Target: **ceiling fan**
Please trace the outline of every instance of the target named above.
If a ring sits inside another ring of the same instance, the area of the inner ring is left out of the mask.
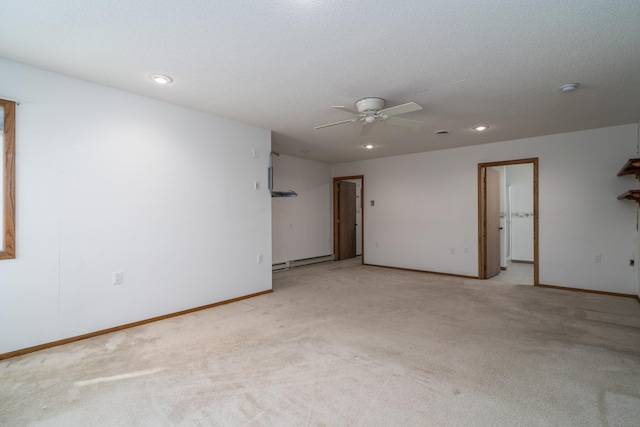
[[[369,97],[358,100],[355,104],[356,109],[342,106],[332,106],[334,108],[354,114],[359,117],[318,126],[314,129],[320,129],[326,127],[357,121],[362,121],[363,123],[359,136],[365,136],[370,134],[374,124],[379,121],[395,125],[413,128],[417,129],[425,123],[421,121],[395,117],[398,115],[416,111],[422,110],[422,107],[414,102],[411,102],[387,108],[383,108],[385,104],[385,100],[377,97]]]

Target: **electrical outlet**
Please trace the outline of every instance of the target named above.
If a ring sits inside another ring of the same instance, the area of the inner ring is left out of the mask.
[[[257,158],[259,155],[259,150],[257,148],[253,148],[252,151],[252,156],[253,158]]]
[[[123,272],[121,271],[115,271],[117,272],[113,272],[113,274],[112,281],[113,285],[119,285],[123,283]]]
[[[371,199],[370,204],[372,207],[375,205],[375,201],[373,200],[372,201]]]
[[[450,254],[455,255],[456,252],[455,247],[451,247],[450,250]]]
[[[630,259],[629,261],[629,265],[632,266],[636,265],[635,264],[635,260],[634,259]]]
[[[263,256],[262,254],[258,254],[257,257],[257,263],[259,264],[263,262]]]
[[[601,263],[601,255],[600,253],[596,253],[595,255],[594,253],[594,261],[592,262],[597,263]]]
[[[260,183],[257,181],[255,181],[253,186],[254,190],[259,190],[260,188]]]

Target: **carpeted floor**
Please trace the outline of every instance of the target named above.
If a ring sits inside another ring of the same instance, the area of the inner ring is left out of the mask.
[[[465,279],[356,265],[353,260],[312,266],[274,274],[274,293],[0,362],[0,426],[295,426],[314,425],[347,426],[640,426],[640,304],[632,299]]]

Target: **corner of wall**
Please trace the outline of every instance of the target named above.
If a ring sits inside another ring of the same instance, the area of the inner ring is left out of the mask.
[[[640,204],[636,208],[637,212],[636,233],[635,260],[634,264],[635,266],[636,293],[640,299],[640,255],[639,257],[640,251]],[[637,140],[636,155],[640,156],[640,119],[637,124]]]

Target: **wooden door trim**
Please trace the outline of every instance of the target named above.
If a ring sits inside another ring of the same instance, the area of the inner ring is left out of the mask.
[[[339,181],[359,179],[361,182],[360,209],[361,207],[361,242],[362,254],[361,263],[365,265],[364,231],[365,231],[364,222],[365,224],[364,215],[364,175],[354,175],[352,176],[334,177],[332,187],[333,219],[333,250],[334,258],[336,260],[339,252],[338,237],[339,239],[338,228],[338,220],[339,216],[338,203],[338,190]]]
[[[4,212],[0,212],[0,219],[3,225],[3,237],[4,243],[0,248],[0,260],[16,258],[16,174],[15,170],[16,164],[15,158],[16,152],[16,102],[4,99],[0,99],[0,105],[4,111],[4,131],[3,136],[4,144],[0,143],[0,159],[3,163],[4,174],[0,178],[0,197],[3,197]]]
[[[485,211],[484,206],[485,202],[484,191],[484,169],[490,167],[505,166],[531,163],[533,166],[533,203],[534,216],[533,220],[534,268],[534,286],[539,286],[539,196],[538,173],[539,158],[527,158],[523,159],[482,163],[478,163],[478,173],[477,177],[478,181],[478,277],[484,280],[486,275],[483,267],[486,260],[486,242],[484,232],[484,221]]]

